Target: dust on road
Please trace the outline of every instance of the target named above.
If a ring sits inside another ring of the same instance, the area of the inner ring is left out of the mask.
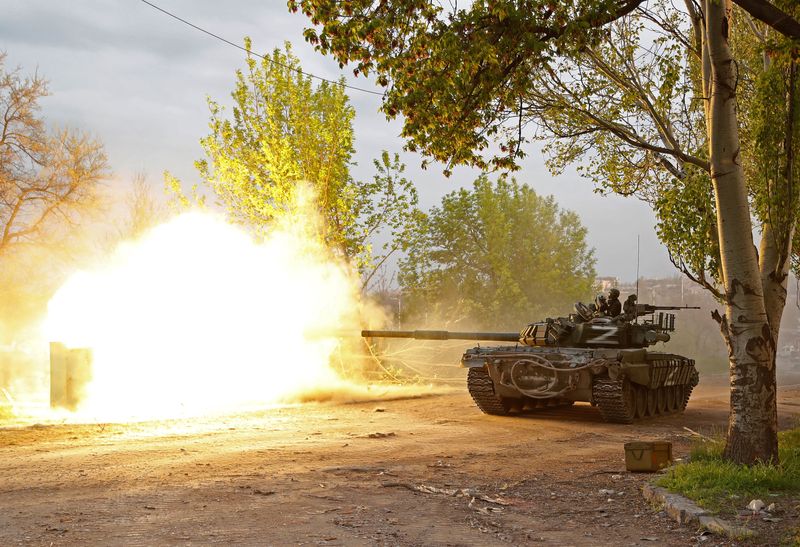
[[[727,415],[725,385],[701,385],[684,415],[648,420],[632,426],[603,424],[597,411],[585,404],[566,409],[538,411],[522,417],[504,418],[481,415],[464,391],[402,400],[342,405],[306,405],[214,418],[130,424],[38,425],[0,429],[0,545],[190,545],[194,544],[427,545],[694,545],[700,540],[696,530],[676,525],[643,501],[639,492],[647,476],[624,473],[623,442],[655,438],[672,441],[678,457],[688,454],[692,436],[684,427],[703,433],[723,430]],[[800,385],[782,389],[778,402],[783,427],[791,425],[800,413]],[[710,539],[703,544],[727,544],[721,539]]]

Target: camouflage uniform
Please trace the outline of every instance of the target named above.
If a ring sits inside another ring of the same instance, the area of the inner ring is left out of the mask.
[[[619,300],[619,290],[614,288],[610,290],[607,305],[608,306],[607,313],[612,318],[617,316],[622,313],[622,304]]]

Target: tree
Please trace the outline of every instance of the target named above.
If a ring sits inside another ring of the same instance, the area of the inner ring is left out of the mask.
[[[779,226],[762,222],[762,252],[753,246],[751,200],[760,195],[746,183],[737,114],[737,63],[730,46],[740,35],[727,0],[686,1],[683,11],[669,5],[660,12],[641,2],[589,0],[565,3],[544,0],[480,2],[445,13],[437,3],[422,0],[401,5],[360,0],[339,5],[331,0],[289,1],[290,9],[302,8],[322,30],[307,29],[306,38],[344,63],[355,62],[357,72],[375,72],[378,82],[389,87],[383,109],[390,116],[403,113],[408,146],[449,164],[516,168],[527,139],[554,135],[565,140],[555,148],[557,166],[580,159],[588,149],[596,149],[600,158],[589,160],[590,171],[612,175],[605,187],[615,192],[647,194],[662,219],[660,236],[670,244],[680,269],[721,298],[726,313],[715,315],[727,345],[731,367],[731,410],[725,455],[735,462],[777,461],[775,351],[796,214],[795,192],[775,192],[779,182],[768,183],[762,202],[789,209]],[[786,0],[735,0],[747,11],[774,30],[763,52],[787,51],[793,67],[795,46],[780,36],[800,40],[797,3]],[[792,163],[796,108],[789,107],[781,154],[786,167]],[[650,74],[642,72],[635,53],[649,52]],[[694,103],[674,102],[674,89],[691,93]],[[652,34],[644,33],[643,20],[652,23]],[[795,91],[782,98],[794,105]],[[544,81],[553,84],[541,93],[538,86]],[[669,225],[664,219],[689,220]],[[616,53],[610,60],[603,55],[609,51]],[[639,43],[648,34],[651,43]]]
[[[785,167],[794,162],[790,136],[797,131],[788,90],[796,86],[783,76],[791,73],[787,56],[772,52],[763,64],[766,39],[754,40],[767,31],[754,21],[732,20],[732,29],[736,32],[732,47],[740,52],[731,86],[751,93],[739,93],[738,109],[745,121],[744,154],[725,157],[725,152],[738,150],[733,127],[711,124],[734,115],[733,109],[719,115],[722,105],[732,108],[734,98],[724,95],[725,86],[717,86],[701,12],[678,13],[670,4],[654,2],[610,26],[608,39],[538,76],[536,88],[523,99],[526,106],[549,133],[560,139],[549,147],[554,170],[583,158],[583,171],[605,190],[639,197],[652,205],[658,219],[658,232],[677,268],[728,305],[725,315],[714,314],[730,350],[740,343],[732,358],[732,407],[728,454],[735,460],[771,459],[777,455],[774,360],[785,296],[792,236],[797,216],[796,183]],[[730,317],[741,318],[744,306],[752,310],[746,325],[765,317],[771,331],[766,340],[757,329],[748,336],[742,324],[730,327]],[[762,232],[760,251],[747,268],[742,261],[752,249],[751,216]],[[742,283],[763,293],[763,309],[744,301]],[[748,170],[748,178],[731,180],[736,163]],[[736,221],[743,224],[734,230],[734,212],[747,213]],[[714,185],[727,179],[722,195]],[[769,345],[769,356],[754,349]],[[753,285],[753,264],[760,281]],[[753,353],[761,353],[762,360],[753,361]],[[711,142],[717,142],[717,150],[708,151]],[[762,448],[752,451],[751,441]],[[722,60],[720,70],[731,62]]]
[[[46,81],[39,76],[22,77],[19,69],[7,71],[4,64],[5,54],[0,53],[0,256],[19,243],[37,240],[51,222],[58,221],[73,224],[79,220],[82,213],[90,209],[99,181],[107,175],[107,160],[102,145],[82,132],[68,129],[49,131],[39,114],[39,100],[48,94]]]
[[[90,219],[97,211],[99,182],[109,173],[102,144],[77,130],[48,128],[41,116],[39,100],[48,95],[47,82],[37,74],[27,77],[23,76],[20,69],[6,70],[4,53],[0,52],[0,328],[0,343],[11,343],[45,309],[47,301],[63,277],[63,266],[79,259],[82,235],[76,225]]]
[[[101,251],[105,254],[112,252],[121,242],[137,239],[150,229],[167,220],[173,212],[167,204],[159,200],[148,181],[145,172],[136,172],[133,177],[130,184],[130,189],[118,199],[110,228],[100,242]],[[188,208],[189,200],[182,193],[179,184],[175,190],[181,194],[173,193],[173,197],[184,197]],[[172,193],[172,188],[168,186],[167,191]]]
[[[352,120],[354,113],[342,86],[323,82],[315,89],[311,79],[300,72],[299,62],[287,43],[285,54],[276,48],[270,56],[260,60],[251,54],[246,57],[246,70],[237,70],[235,87],[232,93],[234,103],[232,120],[226,117],[224,106],[209,98],[211,134],[200,141],[207,158],[196,163],[203,181],[209,184],[228,211],[235,219],[252,226],[262,227],[270,224],[275,217],[292,208],[297,197],[297,182],[303,180],[313,187],[318,208],[323,220],[323,236],[327,243],[348,255],[352,252],[344,236],[353,220],[349,214],[353,198],[349,183],[349,167],[353,150]],[[245,48],[251,49],[250,39],[245,39]]]
[[[132,182],[132,187],[124,202],[128,215],[123,224],[118,227],[118,233],[121,239],[137,238],[145,232],[167,218],[167,211],[164,205],[155,197],[145,174],[140,172],[135,175]]]
[[[463,189],[444,196],[440,205],[430,212],[424,238],[411,248],[400,266],[400,281],[404,294],[407,315],[432,313],[441,318],[483,328],[518,328],[534,319],[557,315],[578,300],[590,298],[595,278],[593,251],[585,244],[586,231],[575,212],[560,210],[552,197],[539,197],[531,187],[503,178],[493,185],[485,176],[476,180],[471,190]]]
[[[382,271],[389,259],[400,252],[407,252],[423,237],[424,215],[418,208],[418,195],[412,182],[402,176],[405,169],[397,153],[392,156],[384,150],[380,159],[372,161],[376,172],[371,182],[354,182],[356,189],[353,207],[356,230],[352,237],[357,247],[361,249],[358,265],[362,273],[362,290],[369,289],[378,272]],[[379,233],[385,240],[376,252],[372,242]]]
[[[412,238],[412,224],[418,216],[416,190],[402,175],[404,167],[396,154],[392,159],[387,152],[374,162],[377,174],[372,182],[353,181],[349,171],[352,164],[354,111],[342,85],[324,81],[314,87],[311,77],[305,75],[287,42],[285,52],[275,49],[271,55],[260,60],[248,53],[245,70],[236,71],[232,117],[228,117],[223,106],[209,98],[211,133],[200,141],[207,158],[196,162],[201,177],[235,220],[258,230],[268,228],[276,218],[296,208],[301,188],[308,184],[312,190],[315,207],[320,216],[319,234],[328,247],[334,250],[361,271],[366,289],[376,270]],[[372,243],[374,236],[384,230],[391,232],[392,242],[376,250]],[[174,190],[177,182],[167,174],[167,185]],[[246,49],[251,49],[250,39],[245,39]]]

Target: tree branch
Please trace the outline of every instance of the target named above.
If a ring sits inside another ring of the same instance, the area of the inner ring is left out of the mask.
[[[755,18],[765,23],[775,30],[787,37],[796,40],[800,40],[800,23],[790,15],[784,12],[771,3],[765,0],[733,0],[737,5],[746,11]]]

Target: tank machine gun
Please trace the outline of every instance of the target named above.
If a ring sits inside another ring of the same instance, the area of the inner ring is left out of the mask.
[[[634,419],[658,416],[683,411],[699,378],[693,360],[679,355],[646,349],[657,343],[670,341],[670,332],[675,331],[675,315],[664,311],[700,308],[685,306],[660,306],[631,303],[623,314],[613,318],[599,315],[583,303],[577,303],[573,314],[529,324],[520,333],[498,332],[454,332],[434,330],[399,331],[365,330],[360,334],[367,338],[408,338],[422,340],[459,340],[515,342],[515,345],[476,347],[466,350],[461,359],[461,365],[468,369],[468,389],[477,406],[486,414],[505,415],[526,409],[553,406],[568,406],[577,401],[584,401],[598,407],[606,422],[631,423]]]
[[[653,313],[660,310],[671,310],[694,309],[702,309],[698,306],[664,306],[645,304],[636,304],[636,309],[637,317],[640,316]]]

